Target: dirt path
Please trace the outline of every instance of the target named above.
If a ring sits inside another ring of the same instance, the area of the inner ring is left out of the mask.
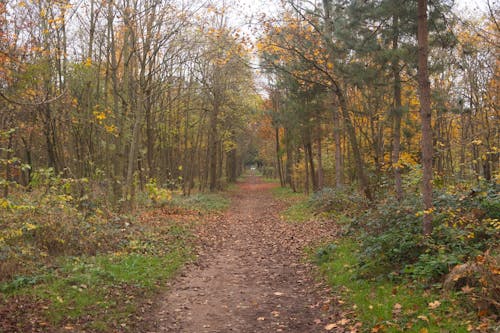
[[[281,221],[278,214],[284,205],[273,198],[270,189],[273,185],[263,182],[257,177],[249,176],[232,197],[232,207],[205,236],[204,247],[197,263],[186,268],[182,275],[172,284],[169,292],[157,306],[149,332],[187,332],[191,333],[216,332],[322,332],[326,323],[336,319],[335,307],[327,290],[315,281],[310,266],[303,261],[303,247],[312,241],[331,236],[331,227],[317,222],[313,224],[290,224]]]

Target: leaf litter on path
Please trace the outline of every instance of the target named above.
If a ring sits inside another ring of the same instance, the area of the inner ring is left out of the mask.
[[[198,226],[197,232],[199,257],[195,264],[189,265],[171,285],[171,290],[155,305],[147,332],[324,332],[330,323],[345,325],[350,321],[343,317],[328,288],[316,280],[313,266],[303,260],[305,248],[321,241],[330,240],[336,235],[335,225],[324,221],[314,221],[292,224],[283,221],[278,217],[286,204],[274,198],[270,191],[276,185],[262,182],[258,177],[248,177],[231,196],[232,204],[228,213],[209,217]]]

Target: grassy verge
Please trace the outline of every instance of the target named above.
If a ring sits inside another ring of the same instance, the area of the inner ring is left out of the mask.
[[[141,322],[140,309],[146,300],[164,287],[163,282],[171,277],[186,262],[193,257],[189,241],[191,236],[188,228],[175,223],[169,223],[163,230],[145,233],[143,240],[136,234],[137,239],[131,241],[119,251],[95,256],[61,256],[54,259],[51,267],[47,267],[36,275],[20,276],[1,284],[0,313],[5,316],[0,322],[0,332],[4,332],[50,331],[62,328],[70,331],[74,329],[106,332],[118,330],[125,331],[134,331],[134,326]],[[23,309],[32,306],[35,310],[27,314]]]
[[[313,216],[314,211],[307,200],[307,196],[302,193],[294,192],[288,188],[277,187],[272,190],[273,196],[277,199],[287,203],[288,207],[281,213],[280,217],[285,221],[292,223],[302,223],[310,220]]]
[[[67,202],[58,203],[59,210],[47,205],[43,206],[43,211],[32,213],[19,210],[8,213],[10,229],[17,232],[3,232],[0,244],[0,255],[8,255],[9,263],[19,262],[23,266],[0,266],[4,268],[14,267],[9,271],[0,269],[0,332],[53,332],[58,331],[115,332],[134,332],[145,323],[142,315],[159,291],[165,288],[165,281],[169,279],[188,261],[194,259],[193,246],[194,239],[193,228],[203,215],[221,212],[229,207],[230,200],[222,194],[197,194],[190,197],[173,196],[167,203],[160,206],[147,208],[128,216],[109,214],[99,212],[86,218]],[[23,227],[28,217],[31,228]]]
[[[342,320],[335,324],[339,328],[361,332],[416,332],[420,333],[437,332],[490,332],[492,327],[491,319],[479,318],[475,310],[468,305],[463,292],[442,292],[439,284],[425,283],[397,271],[392,274],[376,274],[378,261],[366,256],[361,247],[366,236],[366,226],[374,220],[373,215],[358,217],[364,210],[363,202],[349,194],[326,190],[308,197],[294,193],[287,189],[277,188],[274,192],[275,197],[289,204],[282,214],[282,218],[288,221],[304,222],[317,215],[327,219],[332,219],[343,232],[337,242],[314,249],[309,249],[309,254],[313,261],[318,265],[323,276],[343,305],[345,317],[350,320]],[[411,218],[415,214],[409,214],[402,210],[403,215]],[[397,233],[404,236],[408,233],[406,229]],[[369,266],[371,274],[366,273]],[[394,252],[399,247],[394,246]],[[358,221],[364,221],[363,225]]]
[[[197,193],[188,197],[176,196],[172,199],[171,205],[175,207],[179,207],[192,210],[196,210],[202,212],[221,212],[226,210],[230,205],[230,199],[225,195],[221,193]]]
[[[445,298],[440,294],[429,290],[425,290],[410,284],[404,284],[387,280],[367,280],[358,277],[357,268],[359,263],[357,254],[358,248],[357,243],[349,239],[344,239],[336,244],[332,244],[318,251],[315,259],[328,282],[340,295],[346,307],[353,310],[357,318],[363,325],[363,331],[370,332],[468,332],[467,328],[468,322],[462,314],[457,304],[458,300],[451,298]]]

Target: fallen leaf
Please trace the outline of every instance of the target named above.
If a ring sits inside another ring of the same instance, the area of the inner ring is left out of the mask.
[[[380,331],[383,331],[385,327],[384,325],[380,324],[375,326],[374,326],[371,331],[372,333],[376,333]]]
[[[260,321],[264,321],[265,319],[265,317],[258,317],[257,320]]]
[[[470,293],[475,289],[473,288],[468,285],[467,285],[461,288],[462,292],[466,293],[466,294]]]
[[[350,320],[345,318],[342,319],[336,322],[339,324],[343,326],[350,322]]]
[[[328,331],[329,331],[337,327],[337,324],[335,323],[331,323],[327,325],[323,328]]]
[[[421,328],[419,331],[419,333],[428,333],[428,329],[426,328]]]
[[[487,315],[488,314],[488,310],[486,309],[483,309],[479,310],[477,314],[479,318],[480,317],[483,317]]]
[[[396,303],[394,306],[392,311],[394,315],[396,315],[400,313],[401,313],[402,307],[403,306],[399,303]]]
[[[419,315],[417,318],[427,322],[429,322],[429,320],[427,316],[423,315]]]
[[[433,302],[430,302],[428,305],[429,309],[435,309],[441,305],[441,302],[437,300]]]

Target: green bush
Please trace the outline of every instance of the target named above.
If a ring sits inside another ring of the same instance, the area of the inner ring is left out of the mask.
[[[482,200],[480,206],[484,211],[486,216],[493,219],[500,219],[500,198],[499,189],[493,190],[495,189],[491,189],[491,190],[487,192],[487,194]]]
[[[490,204],[494,207],[496,198],[481,191],[482,194],[465,195],[461,193],[456,194],[440,193],[435,193],[434,229],[432,234],[426,238],[422,234],[422,214],[420,208],[420,199],[418,195],[409,196],[402,202],[388,202],[369,211],[356,221],[359,226],[363,226],[363,232],[359,235],[361,246],[360,258],[361,274],[368,276],[379,276],[383,275],[391,277],[405,275],[423,282],[437,282],[456,265],[472,259],[479,254],[498,245],[498,220],[486,216],[494,216],[494,208],[485,213],[477,208]]]
[[[366,199],[355,190],[328,188],[324,188],[321,190],[316,192],[310,197],[309,202],[312,208],[313,208],[318,212],[329,212],[336,213],[351,214],[361,208],[369,206]]]
[[[407,264],[416,262],[418,258],[425,250],[424,241],[421,230],[421,223],[420,218],[416,216],[418,211],[418,198],[414,197],[411,197],[400,203],[396,201],[388,202],[368,211],[356,220],[357,225],[363,225],[364,229],[360,236],[361,244],[360,260],[361,274],[369,276],[376,276],[395,272],[398,274]]]

